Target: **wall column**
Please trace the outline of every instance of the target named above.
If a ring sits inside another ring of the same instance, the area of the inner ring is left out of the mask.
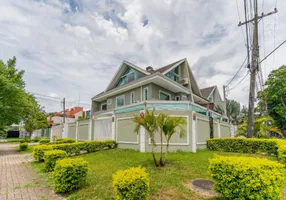
[[[218,139],[219,138],[221,138],[221,132],[220,119],[217,123]]]
[[[141,125],[139,132],[139,138],[140,152],[145,152],[146,151],[145,148],[146,143],[145,138],[145,130]]]
[[[52,125],[50,132],[50,142],[53,142],[53,127]]]
[[[76,139],[75,137],[76,141],[77,143],[78,141],[78,133],[79,125],[79,121],[76,121]]]
[[[197,137],[197,125],[196,112],[194,111],[192,111],[192,152],[194,152],[195,153],[197,149],[196,143]]]
[[[116,140],[115,135],[115,115],[112,115],[112,128],[111,126],[112,130],[112,140]]]
[[[63,132],[63,136],[61,137],[66,138],[68,137],[68,126],[69,128],[68,123],[64,123]]]
[[[88,136],[88,140],[92,140],[92,129],[93,123],[92,125],[93,121],[91,116],[90,115],[89,124]]]

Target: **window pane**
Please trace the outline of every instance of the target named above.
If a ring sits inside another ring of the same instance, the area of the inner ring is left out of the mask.
[[[148,88],[144,88],[144,100],[147,100],[148,98]]]
[[[128,74],[127,77],[127,81],[128,83],[134,80],[135,80],[135,73],[130,73],[132,74]]]
[[[133,104],[135,100],[133,99],[135,99],[134,94],[134,92],[132,92],[131,95],[131,102],[129,103]]]
[[[170,100],[170,96],[168,94],[161,92],[160,93],[160,100]]]
[[[179,67],[177,67],[174,69],[174,73],[178,75],[179,75]]]
[[[107,110],[107,104],[102,104],[101,106],[101,110]]]
[[[122,96],[123,97],[118,97],[117,100],[117,107],[124,106],[124,97]]]

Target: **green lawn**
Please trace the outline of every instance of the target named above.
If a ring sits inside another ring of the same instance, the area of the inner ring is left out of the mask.
[[[150,199],[170,199],[174,200],[195,199],[204,199],[199,197],[191,191],[185,186],[190,180],[198,178],[211,178],[207,172],[208,164],[208,159],[214,156],[214,154],[244,156],[251,156],[266,157],[261,155],[252,155],[232,153],[218,152],[203,150],[196,153],[185,153],[181,152],[177,153],[170,153],[168,157],[168,165],[162,168],[156,168],[153,163],[152,158],[150,153],[141,153],[137,151],[120,149],[113,149],[89,154],[81,155],[84,158],[91,164],[86,186],[68,195],[70,200],[81,199],[101,199],[105,200],[109,199],[113,199],[112,174],[121,169],[126,169],[130,167],[141,166],[146,168],[150,178],[151,195]],[[38,163],[33,163],[33,166],[39,169],[43,166]],[[276,157],[267,157],[275,161]]]

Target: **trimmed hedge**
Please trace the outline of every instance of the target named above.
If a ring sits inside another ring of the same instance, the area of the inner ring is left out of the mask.
[[[66,152],[61,150],[53,150],[49,151],[45,151],[44,154],[44,158],[45,162],[44,166],[44,170],[48,172],[53,171],[56,164],[56,161],[60,159],[62,159],[68,156]]]
[[[278,161],[283,164],[286,164],[286,141],[284,140],[279,140],[277,141],[278,145],[278,148],[277,153]]]
[[[74,143],[77,141],[73,138],[59,138],[57,139],[52,143],[55,144],[70,143]]]
[[[67,144],[60,144],[52,145],[53,147],[53,149],[62,150],[66,151],[69,154],[80,154],[80,151],[87,151],[88,153],[98,151],[105,149],[110,149],[118,147],[116,141],[110,140],[105,140],[99,141],[96,140],[94,141],[79,142]]]
[[[44,161],[44,152],[46,151],[53,150],[53,147],[50,145],[36,145],[35,147],[34,145],[32,156],[33,154],[34,159],[38,161]]]
[[[73,143],[55,144],[50,143],[45,145],[38,145],[34,147],[33,152],[33,156],[35,160],[42,161],[44,160],[44,151],[55,150],[61,150],[65,151],[68,155],[76,155],[80,154],[80,151],[85,151],[89,153],[106,149],[112,149],[117,147],[117,145],[116,141],[110,140],[104,140],[100,141],[94,140],[95,141],[77,142]]]
[[[85,183],[88,171],[88,162],[83,159],[84,158],[78,157],[76,158],[66,158],[57,161],[54,170],[52,177],[55,184],[55,192],[60,193],[70,192],[71,191],[80,187]]]
[[[285,181],[284,165],[280,164],[276,162],[265,159],[248,157],[232,157],[218,156],[210,160],[209,172],[214,181],[214,190],[220,193],[228,199],[265,199],[274,200],[279,199],[282,195],[282,188]]]
[[[28,143],[22,143],[20,144],[19,145],[19,150],[22,151],[26,151],[28,148]]]
[[[208,139],[207,142],[207,147],[209,150],[218,151],[232,152],[247,153],[252,153],[250,154],[258,153],[262,153],[273,154],[277,155],[278,144],[276,139],[261,139],[251,138],[253,139],[245,138],[220,138],[216,139]]]
[[[42,138],[44,139],[40,139],[39,142],[41,144],[46,144],[50,143],[50,139],[46,138]]]
[[[150,191],[148,174],[146,173],[144,168],[138,167],[136,168],[132,168],[125,170],[120,170],[116,172],[113,176],[113,182],[112,184],[114,189],[115,195],[115,199],[118,200],[125,200],[134,199],[143,200],[147,200],[149,196],[149,191]]]

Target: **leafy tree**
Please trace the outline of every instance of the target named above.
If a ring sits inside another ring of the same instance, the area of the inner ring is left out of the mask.
[[[235,123],[239,123],[239,120],[240,122],[242,115],[241,117],[240,103],[234,100],[227,100],[226,103],[226,114],[222,105],[216,105],[214,111],[223,115],[225,115],[225,113],[230,120],[230,122]]]
[[[221,114],[221,115],[225,115],[225,113],[224,109],[222,105],[216,105],[214,111]]]
[[[286,77],[286,65],[282,66],[277,70],[273,70],[269,75],[267,80],[265,84],[267,88],[264,90],[263,95],[266,97],[260,101],[260,104],[263,104],[265,100],[267,101],[268,111],[269,115],[274,119],[277,125],[280,129],[286,129]]]
[[[0,60],[0,109],[1,110],[0,115],[0,130],[4,130],[9,126],[13,124],[18,124],[19,122],[27,120],[35,111],[39,109],[39,107],[33,96],[29,94],[25,91],[25,84],[23,79],[24,71],[20,69],[20,71],[16,69],[16,59],[14,56],[13,59],[9,59],[6,64]]]
[[[227,100],[226,105],[227,116],[233,124],[234,123],[238,123],[240,119],[240,103],[234,100]]]
[[[33,103],[34,108],[29,115],[24,121],[24,127],[25,129],[29,134],[30,137],[31,135],[34,130],[43,129],[47,128],[48,127],[48,123],[45,111],[40,107],[34,99],[31,99],[31,103],[32,101]]]

